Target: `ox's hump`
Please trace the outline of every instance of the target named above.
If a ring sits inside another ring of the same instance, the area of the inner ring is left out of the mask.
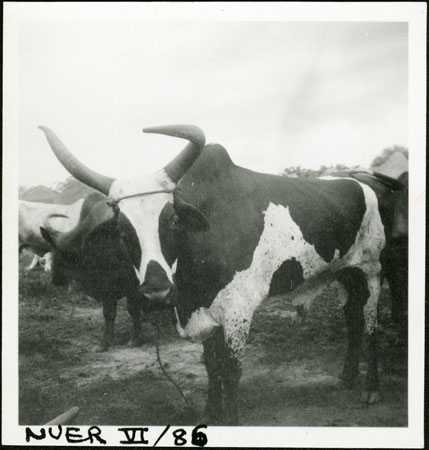
[[[178,184],[176,188],[176,193],[184,197],[187,201],[195,206],[199,206],[200,196],[207,195],[207,191],[211,185],[221,185],[221,179],[230,178],[231,169],[235,167],[228,153],[224,147],[218,144],[208,144],[203,150],[201,154],[194,164],[190,168]],[[197,198],[192,198],[196,195]]]
[[[197,165],[210,164],[211,167],[221,169],[234,165],[233,161],[231,160],[230,156],[225,148],[219,144],[214,143],[206,145],[200,157],[197,161]]]
[[[102,194],[97,192],[93,192],[86,197],[83,203],[82,208],[80,214],[80,220],[82,220],[86,217],[87,217],[95,205],[102,201],[106,202],[107,198],[106,196]]]

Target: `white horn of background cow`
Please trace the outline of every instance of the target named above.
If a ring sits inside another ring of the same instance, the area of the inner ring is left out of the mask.
[[[108,195],[111,186],[114,181],[114,179],[95,172],[88,168],[75,158],[53,131],[43,125],[38,127],[44,132],[49,143],[54,153],[60,162],[66,169],[73,176],[83,183],[101,192],[106,195]]]
[[[49,222],[52,218],[57,218],[57,217],[69,219],[70,221],[70,217],[66,215],[62,214],[53,213],[46,217],[43,223],[43,226],[46,228],[52,228]]]
[[[79,408],[77,407],[72,407],[72,408],[60,415],[56,417],[47,423],[46,422],[45,426],[60,425],[64,425],[68,424],[76,417],[79,412]]]
[[[177,183],[186,172],[200,154],[205,144],[205,136],[202,130],[198,127],[191,125],[170,125],[166,126],[163,126],[144,128],[142,132],[161,134],[185,139],[191,141],[173,160],[164,167],[167,174],[173,182]]]
[[[62,218],[66,218],[70,220],[70,217],[66,215],[61,214],[57,214],[53,213],[55,214],[50,214],[48,217],[47,216],[43,222],[43,228],[45,228],[49,233],[52,239],[56,242],[61,234],[63,234],[63,232],[54,229],[50,223],[49,223],[51,219],[58,217]]]

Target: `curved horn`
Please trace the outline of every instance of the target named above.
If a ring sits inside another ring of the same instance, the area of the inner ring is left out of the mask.
[[[63,236],[64,232],[54,229],[49,222],[53,218],[58,217],[70,219],[67,215],[59,214],[51,214],[45,218],[42,225],[41,229],[41,233],[45,240],[49,241],[54,244],[54,248],[57,244],[58,239],[62,234]],[[42,228],[44,228],[49,235],[49,239],[48,240],[47,235],[42,232]]]
[[[60,415],[56,417],[44,425],[45,426],[58,425],[63,425],[70,424],[77,415],[79,412],[79,407],[72,407],[72,408]]]
[[[49,223],[50,219],[58,217],[63,218],[69,219],[70,221],[70,217],[66,215],[62,214],[60,214],[52,213],[46,217],[43,223],[43,226],[46,228],[52,228],[50,224]]]
[[[201,152],[205,144],[205,136],[202,130],[196,126],[188,125],[169,125],[167,126],[163,126],[144,128],[142,132],[161,134],[186,139],[190,141],[190,142],[173,160],[164,167],[167,174],[173,182],[177,183],[180,179],[194,162]]]
[[[88,168],[75,158],[72,154],[55,134],[48,128],[44,126],[38,126],[44,132],[49,143],[54,153],[60,162],[66,169],[73,176],[83,183],[107,195],[109,194],[109,191],[114,179],[95,172]]]

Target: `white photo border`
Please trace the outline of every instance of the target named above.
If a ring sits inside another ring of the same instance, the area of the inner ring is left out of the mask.
[[[384,448],[423,447],[424,389],[424,359],[425,239],[426,95],[426,32],[427,6],[425,2],[341,3],[232,2],[196,3],[131,3],[108,2],[68,3],[4,2],[3,103],[3,272],[2,363],[3,393],[2,416],[2,444],[26,445],[24,427],[18,425],[18,266],[17,216],[19,122],[17,73],[19,61],[18,28],[22,20],[59,20],[63,19],[100,20],[135,20],[136,12],[144,12],[145,20],[228,21],[232,20],[247,21],[329,21],[408,22],[409,42],[409,103],[408,128],[410,155],[410,225],[409,315],[409,340],[408,427],[400,428],[247,427],[208,427],[209,446],[230,447],[339,447]],[[107,440],[107,446],[118,445],[122,437],[117,431],[117,427],[102,426],[103,435]],[[163,427],[151,427],[151,435],[161,434]],[[39,444],[32,441],[32,445],[47,445],[43,440]],[[162,445],[173,444],[167,439]],[[184,427],[190,431],[193,427]],[[49,445],[61,445],[53,442]]]

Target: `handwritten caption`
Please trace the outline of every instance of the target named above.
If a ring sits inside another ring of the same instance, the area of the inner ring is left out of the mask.
[[[208,438],[204,431],[208,426],[204,424],[200,424],[193,428],[189,434],[184,428],[178,428],[167,425],[160,434],[153,438],[148,427],[121,427],[117,428],[120,439],[119,443],[123,445],[144,445],[156,447],[166,435],[171,434],[174,440],[173,445],[179,447],[190,443],[195,446],[204,447],[208,442]],[[91,444],[107,444],[107,438],[103,437],[102,428],[95,426],[90,426],[84,431],[78,427],[55,425],[57,426],[39,427],[36,432],[35,427],[25,427],[25,436],[26,442],[37,441],[48,441],[52,439],[56,441],[63,440],[70,444],[79,444],[85,442]]]

